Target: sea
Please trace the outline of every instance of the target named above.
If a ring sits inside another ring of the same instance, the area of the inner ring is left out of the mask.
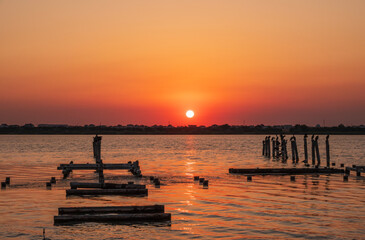
[[[94,171],[76,170],[65,180],[57,166],[63,163],[94,163],[92,145],[93,135],[0,135],[0,181],[5,181],[6,176],[11,178],[10,186],[0,190],[0,239],[43,239],[43,229],[47,239],[223,239],[365,239],[365,173],[358,177],[352,171],[347,182],[343,180],[343,174],[321,175],[297,175],[295,181],[291,181],[289,176],[253,176],[250,182],[245,175],[229,174],[229,168],[287,167],[303,167],[304,154],[303,149],[303,135],[297,135],[299,158],[299,164],[292,164],[290,150],[288,162],[262,157],[262,141],[265,135],[102,135],[101,154],[104,163],[125,163],[138,160],[143,174],[143,178],[136,178],[126,170],[104,170],[105,182],[124,183],[132,181],[138,184],[145,184],[148,189],[148,197],[102,196],[66,197],[65,190],[70,188],[70,181],[87,182],[98,182],[98,175]],[[155,223],[92,223],[79,223],[68,225],[54,225],[54,216],[58,215],[58,208],[63,207],[148,205],[161,204],[165,205],[165,211],[172,214],[172,221]],[[365,165],[365,136],[334,135],[329,137],[331,161],[339,166]],[[326,162],[325,136],[319,136],[319,143],[322,165]],[[210,180],[207,189],[192,179],[195,175]],[[157,189],[150,181],[149,176],[161,178],[161,186]],[[57,183],[50,189],[45,188],[51,177],[56,177]]]

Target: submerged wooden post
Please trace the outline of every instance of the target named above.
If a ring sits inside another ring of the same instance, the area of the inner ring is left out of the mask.
[[[10,185],[10,177],[6,177],[5,181],[7,185]]]
[[[326,155],[327,167],[330,167],[330,154],[329,139],[329,135],[327,135],[326,138]]]
[[[304,152],[305,158],[304,163],[308,163],[308,154],[307,141],[307,137],[308,137],[306,133],[304,136]]]
[[[265,155],[266,145],[265,147],[266,142],[264,139],[262,142],[263,144],[262,155],[265,156]]]
[[[312,165],[315,165],[315,146],[314,133],[311,138],[311,144],[312,158]]]
[[[315,141],[316,156],[317,158],[317,166],[321,166],[319,165],[321,164],[320,157],[318,142],[318,138],[320,137],[316,136]]]

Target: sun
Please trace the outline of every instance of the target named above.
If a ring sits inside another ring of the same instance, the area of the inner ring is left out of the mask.
[[[189,109],[186,113],[186,116],[189,118],[193,118],[194,116],[194,111],[190,110]]]

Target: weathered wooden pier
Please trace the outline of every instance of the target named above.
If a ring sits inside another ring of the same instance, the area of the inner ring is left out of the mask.
[[[164,205],[148,205],[146,206],[120,206],[111,207],[113,206],[103,207],[83,207],[61,208],[60,207],[58,211],[59,215],[54,217],[54,224],[66,224],[84,222],[119,222],[117,223],[141,222],[171,221],[171,213],[165,213]]]
[[[233,168],[229,168],[229,173],[243,174],[252,175],[292,175],[313,174],[327,174],[342,173],[346,172],[342,169],[328,168],[247,168],[243,169]]]

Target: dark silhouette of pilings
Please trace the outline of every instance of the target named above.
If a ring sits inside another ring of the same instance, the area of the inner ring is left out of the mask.
[[[330,154],[329,139],[329,135],[327,135],[326,138],[326,159],[327,167],[330,167]]]
[[[305,155],[304,163],[308,163],[308,150],[307,141],[307,137],[308,137],[306,133],[304,136],[304,157]]]

